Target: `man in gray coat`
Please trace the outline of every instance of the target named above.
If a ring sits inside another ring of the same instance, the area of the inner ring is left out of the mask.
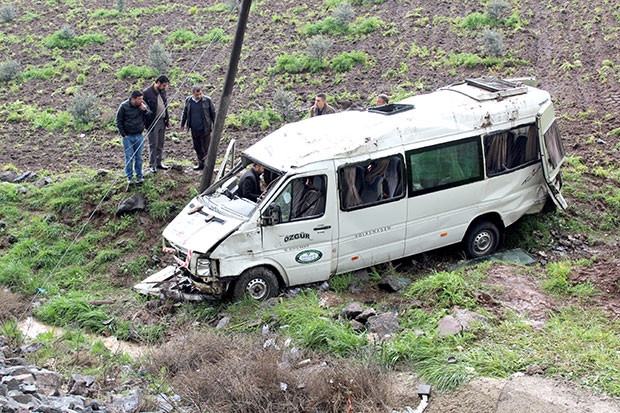
[[[204,169],[207,152],[210,144],[211,134],[215,120],[216,112],[211,98],[203,94],[200,86],[195,85],[192,89],[192,95],[186,97],[182,115],[180,130],[183,132],[186,124],[191,132],[193,144],[198,160],[198,165],[193,168],[195,170],[200,170]]]

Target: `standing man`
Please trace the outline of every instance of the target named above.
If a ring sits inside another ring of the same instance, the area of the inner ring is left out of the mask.
[[[149,162],[150,170],[153,174],[159,169],[166,170],[170,167],[162,163],[165,131],[166,127],[169,127],[169,118],[167,108],[168,105],[167,100],[166,89],[169,84],[169,80],[165,75],[161,75],[156,80],[154,84],[143,91],[144,100],[147,106],[152,110],[152,114],[147,117],[146,126],[148,134],[149,148]]]
[[[216,116],[216,112],[211,98],[203,94],[200,86],[197,85],[192,87],[192,94],[186,98],[183,110],[180,129],[183,133],[186,123],[191,131],[193,144],[198,160],[198,165],[193,168],[195,170],[203,170],[205,165],[205,160],[210,143],[211,135]]]
[[[335,109],[326,102],[326,95],[323,93],[318,93],[315,98],[315,104],[311,107],[310,112],[310,117],[336,113]]]
[[[144,145],[142,132],[143,134],[146,118],[153,113],[143,101],[143,93],[138,90],[134,90],[131,94],[129,99],[121,103],[117,111],[116,118],[116,126],[122,138],[122,142],[124,151],[125,167],[125,171],[128,185],[136,183],[140,184],[144,182],[142,167],[143,162],[142,155]],[[134,168],[135,166],[136,181],[133,180]]]

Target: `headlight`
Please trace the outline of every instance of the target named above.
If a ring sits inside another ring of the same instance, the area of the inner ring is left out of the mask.
[[[206,258],[198,258],[196,261],[196,275],[202,277],[211,275],[210,262],[210,260]]]

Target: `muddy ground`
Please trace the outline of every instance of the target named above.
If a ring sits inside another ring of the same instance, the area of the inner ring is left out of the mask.
[[[482,29],[469,31],[459,28],[459,19],[476,12],[485,13],[486,7],[476,0],[419,2],[389,0],[379,4],[358,1],[352,6],[357,17],[377,17],[382,23],[378,30],[363,36],[326,36],[333,40],[330,57],[345,51],[365,51],[376,64],[355,68],[345,74],[268,75],[267,69],[275,65],[275,55],[304,51],[309,37],[303,34],[303,26],[331,16],[334,9],[325,2],[314,0],[302,4],[292,0],[274,1],[254,2],[246,34],[241,63],[229,113],[238,113],[243,110],[265,110],[276,90],[283,87],[295,96],[297,113],[304,116],[316,92],[324,91],[337,111],[366,108],[378,93],[396,94],[405,91],[424,93],[453,82],[476,76],[535,77],[540,87],[549,91],[553,97],[567,155],[579,158],[589,169],[579,183],[593,190],[608,185],[617,189],[617,179],[601,170],[618,171],[618,106],[620,98],[618,77],[620,19],[617,4],[603,0],[592,0],[586,4],[570,0],[548,3],[531,0],[509,2],[510,12],[518,15],[522,23],[514,27],[499,26],[508,59],[503,66],[451,66],[441,62],[448,53],[484,53],[480,40]],[[100,19],[92,18],[92,11],[102,8],[113,9],[113,5],[86,0],[81,2],[15,2],[20,20],[0,24],[2,61],[18,60],[23,68],[53,66],[57,55],[68,61],[96,56],[82,69],[67,69],[52,78],[7,83],[0,91],[0,168],[66,173],[85,167],[122,172],[122,152],[119,139],[110,124],[118,104],[126,98],[130,90],[149,86],[150,80],[120,79],[114,74],[128,64],[146,65],[146,52],[155,39],[164,42],[167,35],[181,28],[206,31],[219,26],[232,36],[236,22],[233,12],[211,12],[206,8],[217,3],[211,0],[200,4],[184,0],[162,13],[142,13],[132,17]],[[450,395],[434,395],[428,412],[620,411],[617,407],[593,408],[607,402],[567,384],[548,381],[536,375],[502,380],[478,380]],[[602,293],[590,304],[604,309],[614,318],[620,315],[618,231],[602,233],[594,239],[557,229],[553,245],[542,251],[530,251],[541,264],[558,259],[595,258],[593,265],[570,275],[575,282],[592,282]],[[96,95],[102,114],[102,121],[89,130],[47,130],[28,121],[15,121],[13,115],[20,112],[9,104],[19,101],[36,104],[40,111],[54,113],[68,109],[77,73],[86,74],[81,89]],[[493,265],[488,281],[506,287],[498,305],[528,314],[533,320],[544,320],[544,315],[562,305],[540,291],[537,280],[515,272],[509,267]],[[169,48],[175,68],[200,75],[205,89],[219,105],[231,42],[218,42],[193,49]],[[164,153],[169,164],[195,160],[190,137],[179,131],[180,106],[192,83],[182,77],[171,84],[169,93],[172,127],[168,130]],[[67,23],[79,34],[90,32],[105,33],[109,39],[106,44],[53,52],[42,45],[44,39]],[[568,214],[580,217],[594,227],[608,205],[596,198],[572,197],[567,193]],[[267,129],[226,127],[224,137],[236,139],[241,150],[279,125],[273,122]],[[456,252],[442,255],[428,254],[411,260],[411,269],[440,268],[459,258]],[[125,1],[126,10],[153,7],[147,0]],[[164,172],[172,180],[176,174],[192,174],[198,187],[200,176],[186,165],[185,170]],[[516,395],[531,388],[540,392],[538,403]],[[429,49],[426,57],[412,52],[414,45]],[[174,188],[180,200],[187,198],[188,188]],[[162,224],[154,221],[147,233],[160,233]],[[191,6],[205,7],[197,13],[187,12]],[[110,70],[99,70],[101,61],[110,65]],[[160,239],[144,247],[150,250]]]

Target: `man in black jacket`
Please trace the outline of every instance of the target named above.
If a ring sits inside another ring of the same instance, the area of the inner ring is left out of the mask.
[[[133,176],[135,168],[137,183],[143,183],[142,158],[142,154],[144,143],[142,134],[144,130],[145,120],[151,113],[150,109],[143,101],[143,95],[141,91],[136,90],[131,93],[130,98],[122,103],[117,110],[116,119],[116,126],[122,138],[125,161],[125,169],[128,185],[135,183]]]
[[[258,198],[262,192],[260,185],[260,176],[266,170],[263,166],[255,162],[252,167],[244,172],[241,177],[239,182],[237,195],[242,198],[245,198],[254,202],[256,202]]]
[[[201,86],[194,86],[192,89],[192,95],[188,96],[185,100],[182,116],[180,130],[183,131],[186,124],[191,131],[193,144],[198,160],[198,164],[193,170],[200,170],[204,169],[204,165],[211,138],[211,134],[215,120],[216,112],[211,98],[202,94]]]
[[[165,75],[161,75],[156,79],[155,83],[143,91],[144,102],[152,110],[152,114],[147,117],[145,125],[148,133],[149,149],[149,163],[151,172],[154,173],[159,169],[168,169],[170,168],[162,163],[165,132],[166,127],[169,127],[169,117],[167,109],[168,104],[167,100],[166,89],[169,84],[169,80]]]

